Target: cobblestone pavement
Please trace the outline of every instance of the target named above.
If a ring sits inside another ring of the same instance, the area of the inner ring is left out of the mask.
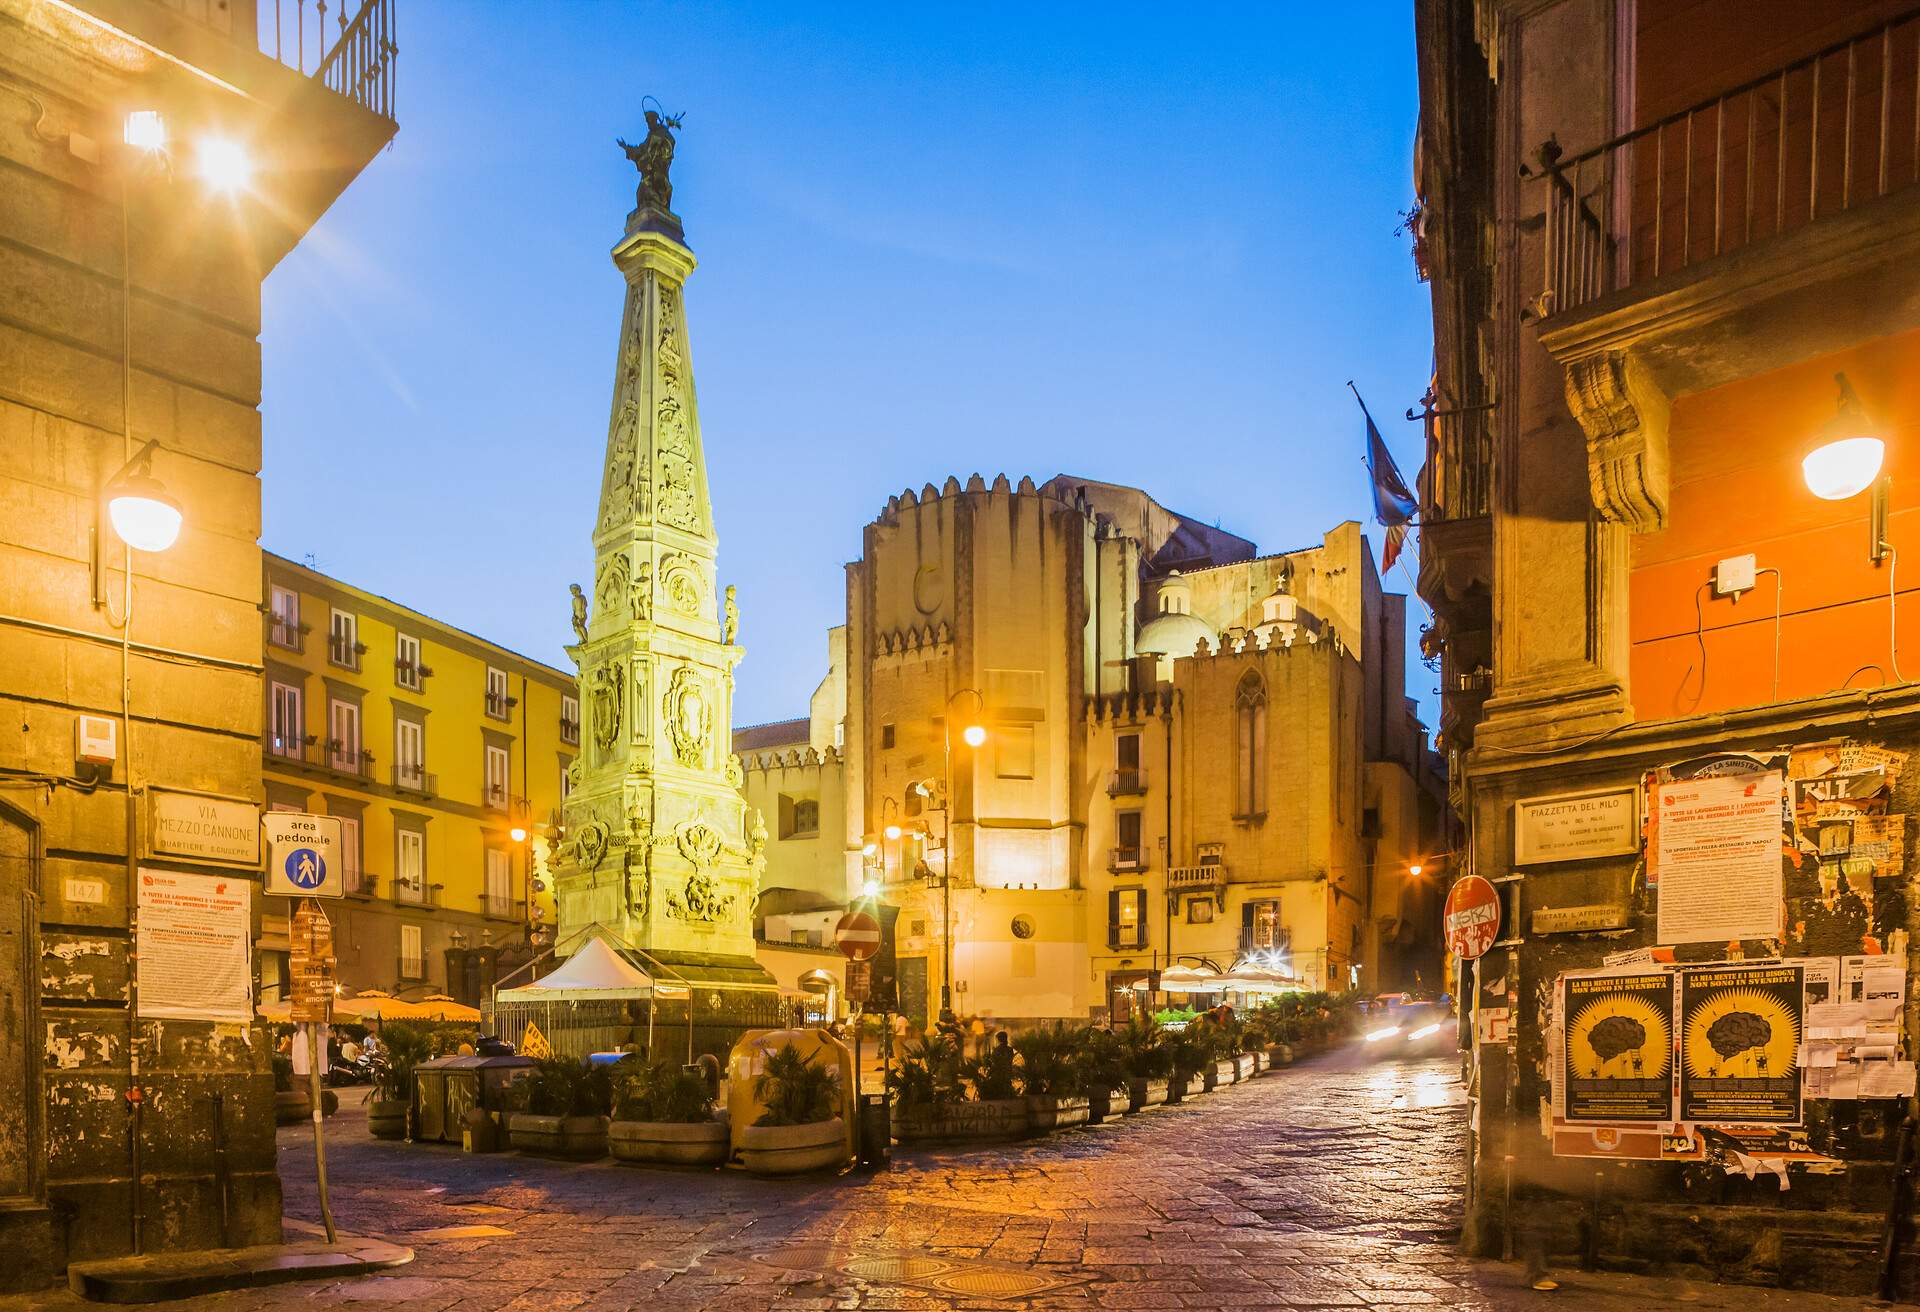
[[[194,1302],[226,1312],[271,1312],[324,1306],[492,1312],[497,1309],[867,1309],[1030,1308],[1104,1310],[1283,1308],[1645,1308],[1669,1304],[1748,1311],[1857,1308],[1861,1300],[1568,1273],[1556,1295],[1526,1290],[1515,1267],[1466,1262],[1455,1255],[1463,1110],[1454,1063],[1443,1060],[1358,1065],[1339,1054],[1170,1108],[1026,1143],[982,1150],[898,1153],[889,1172],[770,1182],[735,1171],[682,1173],[601,1164],[579,1165],[372,1141],[355,1114],[335,1119],[329,1139],[334,1208],[342,1228],[413,1245],[417,1261],[388,1275],[226,1294]],[[317,1220],[308,1132],[296,1126],[281,1132],[281,1163],[289,1220]]]

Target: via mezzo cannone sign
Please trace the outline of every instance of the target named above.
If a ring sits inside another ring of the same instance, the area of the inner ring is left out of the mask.
[[[1555,1072],[1558,1113],[1569,1123],[1710,1123],[1748,1125],[1798,1125],[1802,1118],[1802,1072],[1798,1063],[1805,1022],[1803,967],[1776,963],[1655,970],[1622,970],[1562,976],[1559,987],[1560,1050]]]

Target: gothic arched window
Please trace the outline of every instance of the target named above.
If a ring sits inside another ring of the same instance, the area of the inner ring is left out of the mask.
[[[1264,814],[1266,762],[1266,716],[1267,704],[1264,686],[1257,672],[1249,670],[1240,682],[1236,696],[1236,815],[1252,816]]]

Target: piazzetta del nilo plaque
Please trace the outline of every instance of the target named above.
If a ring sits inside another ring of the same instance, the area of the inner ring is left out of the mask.
[[[1580,860],[1633,853],[1639,846],[1639,821],[1636,788],[1630,787],[1522,799],[1514,803],[1514,864],[1521,865]]]

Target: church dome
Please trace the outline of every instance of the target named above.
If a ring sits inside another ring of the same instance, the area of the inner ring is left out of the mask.
[[[1193,655],[1197,645],[1203,638],[1211,647],[1217,643],[1217,635],[1204,621],[1187,612],[1167,612],[1157,616],[1142,629],[1134,647],[1139,654],[1183,657]]]

